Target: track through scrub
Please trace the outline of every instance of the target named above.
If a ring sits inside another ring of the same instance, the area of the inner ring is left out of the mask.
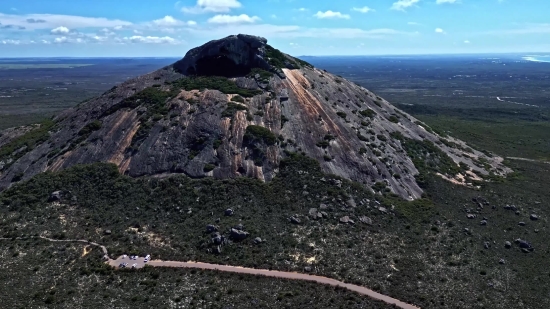
[[[86,240],[63,240],[53,239],[41,236],[33,236],[25,238],[20,237],[14,238],[0,238],[0,240],[10,240],[41,239],[52,242],[76,242],[98,247],[103,251],[103,257],[110,266],[117,268],[122,263],[128,263],[129,267],[135,263],[137,268],[141,268],[147,265],[151,267],[193,268],[198,269],[212,270],[251,275],[257,275],[284,279],[308,281],[344,288],[349,290],[396,306],[403,309],[419,309],[419,307],[403,302],[361,286],[346,283],[333,279],[325,277],[292,272],[275,271],[273,270],[248,268],[234,266],[213,264],[197,262],[189,262],[171,261],[153,260],[145,263],[143,256],[136,260],[131,260],[130,257],[122,256],[115,260],[110,258],[106,247],[97,243]]]

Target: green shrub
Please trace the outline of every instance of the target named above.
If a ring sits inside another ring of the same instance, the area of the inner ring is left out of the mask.
[[[158,88],[149,87],[123,100],[119,103],[109,108],[105,113],[105,115],[109,115],[114,113],[121,109],[128,108],[134,109],[141,105],[146,105],[148,108],[148,114],[152,115],[156,113],[161,114],[166,114],[168,111],[164,105],[168,98],[173,97],[178,94],[174,92],[165,91]]]
[[[376,112],[373,110],[369,108],[365,109],[367,110],[363,110],[359,112],[362,116],[372,118],[376,115]]]
[[[390,122],[397,123],[399,122],[399,118],[394,115],[390,116],[388,119]]]
[[[330,142],[326,140],[324,140],[319,142],[315,145],[318,147],[323,148],[328,148],[330,146]]]
[[[52,120],[46,120],[36,127],[32,129],[28,132],[19,137],[14,139],[10,142],[0,147],[0,160],[4,160],[17,150],[21,149],[26,146],[26,148],[15,155],[11,157],[14,161],[33,149],[38,145],[46,141],[49,137],[49,131],[53,129],[55,124]]]
[[[237,111],[248,111],[248,108],[240,104],[233,103],[229,102],[228,104],[227,102],[227,108],[222,112],[221,116],[224,117],[228,117],[230,118],[234,116]]]
[[[369,140],[368,138],[363,135],[359,132],[358,131],[357,136],[359,139],[359,140],[364,141],[365,141],[365,142]]]
[[[215,165],[211,164],[206,164],[203,169],[205,173],[206,172],[209,172],[215,169],[216,167]]]
[[[78,133],[79,136],[88,136],[95,131],[99,130],[102,126],[102,122],[98,120],[95,120],[85,125]]]
[[[344,112],[339,111],[339,112],[336,113],[338,116],[344,119],[348,118],[347,117],[347,114]]]
[[[235,82],[225,77],[213,76],[201,76],[199,77],[186,77],[178,80],[172,83],[172,86],[178,89],[183,89],[188,91],[195,90],[199,90],[201,91],[205,89],[217,90],[223,93],[228,94],[236,94],[245,97],[252,97],[259,94],[264,92],[260,90],[253,90],[241,88],[237,86]]]
[[[253,68],[249,74],[247,75],[250,77],[254,77],[257,73],[260,77],[260,80],[266,81],[267,82],[273,75],[273,73],[259,68]]]
[[[283,53],[269,45],[266,45],[266,55],[268,63],[273,66],[280,69],[285,68],[285,61],[289,61],[289,60]]]
[[[231,99],[231,101],[235,102],[244,103],[245,103],[245,102],[244,98],[239,95],[235,95],[237,96],[233,96]]]
[[[243,141],[248,144],[254,144],[258,142],[264,143],[269,146],[275,145],[277,141],[277,137],[268,129],[264,127],[255,125],[251,125],[246,128],[245,133],[243,137]]]

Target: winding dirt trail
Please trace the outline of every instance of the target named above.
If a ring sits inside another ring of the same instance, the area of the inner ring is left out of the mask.
[[[77,242],[98,247],[103,251],[105,262],[116,268],[124,261],[138,264],[138,269],[147,265],[153,267],[191,268],[199,269],[212,270],[252,275],[256,275],[286,279],[308,281],[343,288],[398,307],[404,309],[420,309],[420,308],[379,293],[361,286],[346,283],[333,279],[325,277],[292,272],[287,272],[262,269],[246,268],[242,267],[195,262],[188,262],[153,260],[145,263],[143,257],[138,260],[131,260],[127,257],[120,257],[115,260],[110,258],[106,247],[97,243],[85,240],[60,240],[39,236],[33,236],[26,238],[17,237],[15,240],[22,240],[30,238],[37,238],[53,242]],[[13,240],[13,238],[0,238],[0,240]]]
[[[540,163],[550,164],[550,162],[541,160],[529,159],[530,158],[513,157],[506,157],[506,159],[515,160],[524,161]]]

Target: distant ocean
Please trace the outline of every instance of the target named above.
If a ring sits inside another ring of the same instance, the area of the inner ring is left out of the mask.
[[[535,62],[539,62],[550,63],[550,55],[529,55],[521,58],[523,59],[523,60]]]

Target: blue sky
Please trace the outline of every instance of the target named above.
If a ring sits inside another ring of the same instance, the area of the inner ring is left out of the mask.
[[[348,0],[344,1],[324,0],[196,0],[177,1],[169,0],[23,0],[1,0],[0,5],[0,57],[49,57],[53,56],[90,57],[181,57],[190,49],[209,40],[240,33],[254,34],[266,37],[271,45],[293,55],[368,55],[466,53],[521,53],[550,52],[550,0]]]

